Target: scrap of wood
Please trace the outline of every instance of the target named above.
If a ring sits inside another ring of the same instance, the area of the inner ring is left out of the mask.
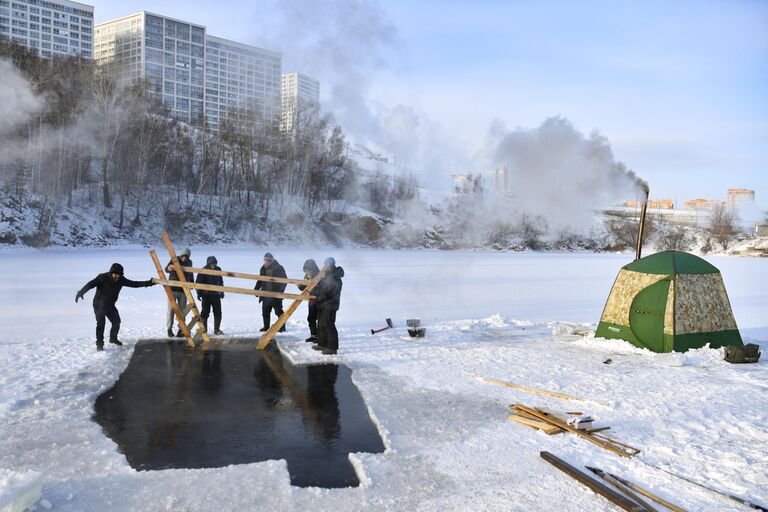
[[[533,419],[517,414],[512,414],[507,418],[514,422],[542,431],[549,435],[557,434],[565,431],[557,427],[549,424],[545,422]]]
[[[267,276],[256,274],[245,273],[194,267],[185,267],[191,272],[199,274],[220,276],[261,281],[301,285],[307,286],[312,280],[286,278]]]
[[[519,404],[515,404],[515,408],[536,417],[541,420],[561,428],[577,435],[601,447],[617,454],[623,457],[630,458],[642,450],[618,442],[606,436],[602,436],[599,434],[589,434],[573,427],[564,422],[554,418],[546,414]]]
[[[158,284],[181,287],[186,289],[203,290],[208,291],[232,293],[272,298],[285,299],[291,299],[300,301],[314,299],[314,296],[306,296],[302,294],[281,293],[244,288],[225,286],[213,285],[183,281],[178,281],[162,279],[152,279]]]
[[[544,390],[533,388],[512,383],[493,378],[481,377],[471,373],[469,377],[485,383],[498,385],[529,392],[553,397],[567,400],[580,401],[587,401],[599,403],[607,406],[607,404],[589,399],[582,398],[571,395]]]

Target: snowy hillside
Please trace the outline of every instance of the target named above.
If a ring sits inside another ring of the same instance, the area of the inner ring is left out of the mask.
[[[96,396],[113,385],[127,365],[136,340],[162,336],[166,302],[161,289],[125,289],[118,304],[123,320],[122,338],[127,346],[96,353],[93,342],[93,316],[89,302],[74,304],[74,293],[83,283],[119,260],[130,278],[145,279],[152,275],[151,263],[144,249],[20,250],[1,255],[0,292],[11,299],[0,312],[0,468],[19,476],[31,470],[42,474],[42,508],[66,511],[201,510],[435,511],[458,510],[615,510],[612,505],[540,460],[538,451],[549,450],[575,466],[596,465],[639,483],[688,510],[746,510],[739,504],[663,473],[648,463],[759,503],[768,503],[767,357],[755,365],[730,365],[722,360],[722,350],[701,349],[684,354],[652,354],[619,341],[598,340],[573,334],[575,325],[594,328],[618,269],[629,261],[624,255],[358,250],[303,250],[269,247],[291,276],[299,275],[304,258],[333,255],[346,271],[339,321],[341,350],[333,359],[348,365],[385,443],[385,454],[351,454],[362,483],[357,489],[291,488],[284,460],[213,469],[136,472],[91,418]],[[768,350],[765,312],[768,259],[712,257],[707,259],[720,268],[743,336]],[[637,458],[622,459],[570,434],[547,435],[507,421],[508,405],[515,402],[562,411],[580,410],[595,417],[598,424],[610,426],[613,437],[643,450]],[[310,364],[327,360],[308,347],[303,306],[277,340],[284,357],[295,364]],[[231,336],[253,336],[259,316],[254,298],[228,295],[224,303],[224,331]],[[195,263],[214,253],[223,269],[254,271],[265,248],[192,248]],[[585,398],[586,402],[571,402],[477,382],[470,373]],[[403,329],[405,318],[420,317],[428,337],[415,341]],[[394,319],[397,328],[372,337],[369,328],[380,327],[386,317]]]

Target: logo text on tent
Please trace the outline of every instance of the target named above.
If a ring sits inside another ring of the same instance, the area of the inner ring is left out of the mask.
[[[608,330],[609,330],[613,332],[620,332],[620,329],[616,327],[610,326],[609,325]]]

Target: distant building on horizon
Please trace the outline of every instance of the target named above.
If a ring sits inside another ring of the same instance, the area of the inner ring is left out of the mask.
[[[159,96],[173,118],[197,126],[207,125],[214,133],[229,114],[242,114],[248,110],[257,122],[277,122],[280,108],[279,85],[281,70],[281,57],[279,53],[208,35],[205,26],[144,11],[138,13],[95,25],[95,60],[113,71],[121,84],[128,85],[142,79],[146,81],[151,91]]]
[[[5,38],[29,49],[37,55],[46,58],[76,56],[88,59],[93,58],[93,29],[94,7],[86,4],[65,0],[48,1],[44,0],[0,0],[0,38]]]
[[[296,72],[283,74],[281,78],[281,106],[280,129],[284,132],[291,132],[295,127],[299,116],[304,109],[315,107],[319,107],[320,99],[320,90],[319,81],[307,75]]]
[[[674,201],[670,199],[660,199],[658,200],[648,200],[648,208],[653,209],[674,210]],[[634,198],[629,200],[625,201],[623,205],[630,208],[638,208],[642,207],[643,202]]]
[[[707,199],[697,198],[685,202],[683,207],[685,210],[704,211],[710,211],[721,206],[725,204],[723,201]]]
[[[727,200],[728,206],[734,209],[738,209],[740,205],[747,203],[754,203],[755,199],[755,194],[754,190],[740,188],[736,189],[727,189]]]

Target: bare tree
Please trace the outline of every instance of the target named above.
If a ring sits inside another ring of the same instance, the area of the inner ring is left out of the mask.
[[[738,222],[738,218],[735,211],[723,204],[713,208],[707,229],[708,233],[722,246],[723,250],[727,250],[729,246],[739,233]]]
[[[664,222],[659,225],[655,233],[654,238],[657,249],[664,251],[686,251],[690,250],[694,242],[694,238],[691,232],[683,226],[673,224],[669,222]]]

